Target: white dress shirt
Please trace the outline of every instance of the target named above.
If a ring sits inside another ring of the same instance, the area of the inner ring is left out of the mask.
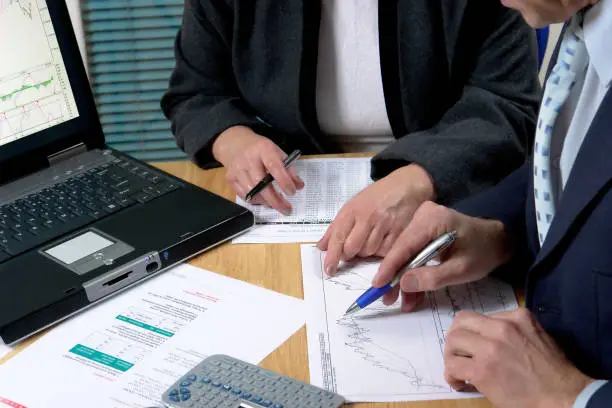
[[[553,131],[551,148],[552,172],[556,202],[560,200],[564,189],[581,146],[595,116],[612,83],[612,49],[609,44],[612,39],[612,0],[601,0],[585,14],[583,35],[589,58],[588,66],[579,78],[560,113]],[[592,395],[608,381],[599,380],[592,383],[583,390],[574,403],[574,408],[585,408]]]
[[[555,199],[558,203],[568,179],[575,160],[593,119],[599,108],[612,83],[612,49],[609,44],[612,39],[612,2],[608,0],[601,0],[585,14],[583,35],[589,58],[589,63],[582,75],[577,78],[577,83],[560,113],[554,128],[551,147],[551,155],[553,170],[551,174],[555,188]]]
[[[378,14],[378,0],[322,0],[322,11],[320,28],[316,96],[318,122],[322,131],[334,139],[345,152],[365,151],[378,152],[388,146],[394,139],[387,113],[384,97],[380,61]]]

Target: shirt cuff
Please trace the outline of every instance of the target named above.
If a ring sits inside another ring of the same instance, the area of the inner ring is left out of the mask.
[[[589,401],[593,394],[601,387],[607,383],[607,380],[597,380],[592,382],[584,388],[582,392],[579,394],[574,403],[573,408],[586,408]]]

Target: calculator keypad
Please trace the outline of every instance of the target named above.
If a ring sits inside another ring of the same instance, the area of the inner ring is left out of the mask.
[[[164,402],[174,407],[201,408],[205,407],[228,408],[237,408],[244,406],[275,408],[287,408],[300,407],[335,408],[341,406],[345,400],[340,396],[317,387],[269,371],[264,369],[224,355],[215,355],[206,359],[184,376],[165,392],[163,398]],[[244,401],[249,405],[240,405]]]

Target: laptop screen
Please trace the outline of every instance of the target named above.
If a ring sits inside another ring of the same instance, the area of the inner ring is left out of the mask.
[[[78,117],[79,113],[64,61],[62,57],[47,5],[47,0],[0,0],[0,87],[0,146],[5,145],[41,131],[58,125]]]

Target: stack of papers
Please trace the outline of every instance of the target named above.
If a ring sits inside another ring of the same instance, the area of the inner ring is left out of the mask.
[[[186,372],[210,354],[227,354],[256,365],[304,324],[303,301],[236,280],[184,264],[66,321],[0,367],[0,406],[35,408],[59,407],[90,408],[161,407],[160,398],[163,392]]]
[[[306,185],[292,197],[286,197],[293,207],[293,211],[290,216],[286,216],[273,209],[260,205],[250,205],[238,197],[235,202],[246,207],[254,213],[256,226],[249,231],[234,239],[232,243],[282,243],[315,242],[319,241],[344,204],[365,188],[368,184],[372,183],[370,176],[371,158],[351,158],[347,159],[305,159],[296,161],[295,166],[297,172]]]

